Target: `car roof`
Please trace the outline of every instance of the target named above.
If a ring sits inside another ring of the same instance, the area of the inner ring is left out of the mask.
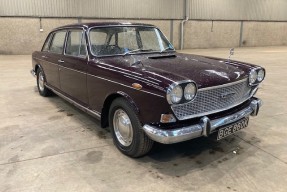
[[[108,26],[106,27],[113,26],[136,26],[151,27],[155,27],[154,25],[141,23],[122,22],[93,22],[91,23],[79,23],[68,25],[62,26],[55,29],[53,30],[57,30],[69,28],[83,28],[88,29],[94,27],[103,27]]]

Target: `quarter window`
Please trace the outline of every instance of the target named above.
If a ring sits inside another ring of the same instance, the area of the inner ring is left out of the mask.
[[[49,36],[46,40],[44,45],[42,49],[42,51],[49,51],[49,46],[51,39],[52,35],[49,35]]]
[[[50,47],[50,52],[61,54],[63,51],[64,44],[66,33],[66,31],[59,31],[61,32],[56,32],[54,35],[54,37],[52,43]]]
[[[76,31],[70,31],[69,34],[67,41],[66,54],[66,55],[70,55],[80,57],[85,57],[86,55],[86,41],[85,36],[83,32],[84,31],[78,30],[74,30]]]

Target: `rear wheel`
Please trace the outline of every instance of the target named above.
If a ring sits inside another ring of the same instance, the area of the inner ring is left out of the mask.
[[[110,108],[109,113],[109,125],[110,125],[114,143],[119,150],[124,154],[131,157],[139,157],[144,155],[148,153],[151,149],[153,145],[153,141],[147,137],[142,128],[142,126],[135,112],[128,102],[123,98],[119,98],[114,100]]]
[[[45,78],[43,70],[40,68],[38,68],[37,73],[37,87],[40,95],[46,97],[52,95],[52,91],[48,89],[45,85]]]

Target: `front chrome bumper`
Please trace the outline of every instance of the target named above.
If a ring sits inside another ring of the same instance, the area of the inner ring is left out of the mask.
[[[33,69],[29,72],[31,73],[33,77],[36,77],[36,73]]]
[[[199,123],[194,125],[179,128],[170,130],[159,129],[158,127],[152,126],[147,124],[143,126],[143,129],[148,136],[153,140],[157,142],[165,144],[169,144],[176,143],[188,140],[202,136],[207,136],[216,130],[215,129],[229,124],[237,121],[245,117],[252,116],[257,116],[259,109],[262,105],[262,101],[254,97],[249,106],[231,115],[226,116],[218,119],[211,120],[206,116],[202,117]]]

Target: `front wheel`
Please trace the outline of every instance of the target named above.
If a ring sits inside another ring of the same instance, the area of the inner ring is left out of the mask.
[[[45,85],[45,78],[43,70],[40,68],[38,68],[37,73],[37,87],[40,95],[46,97],[52,95],[52,91],[48,89]]]
[[[114,100],[110,108],[109,113],[109,125],[110,125],[114,143],[119,150],[124,154],[131,157],[139,157],[144,155],[148,153],[151,149],[153,145],[153,141],[149,138],[147,136],[144,132],[141,124],[135,112],[128,102],[123,98],[119,98]]]

